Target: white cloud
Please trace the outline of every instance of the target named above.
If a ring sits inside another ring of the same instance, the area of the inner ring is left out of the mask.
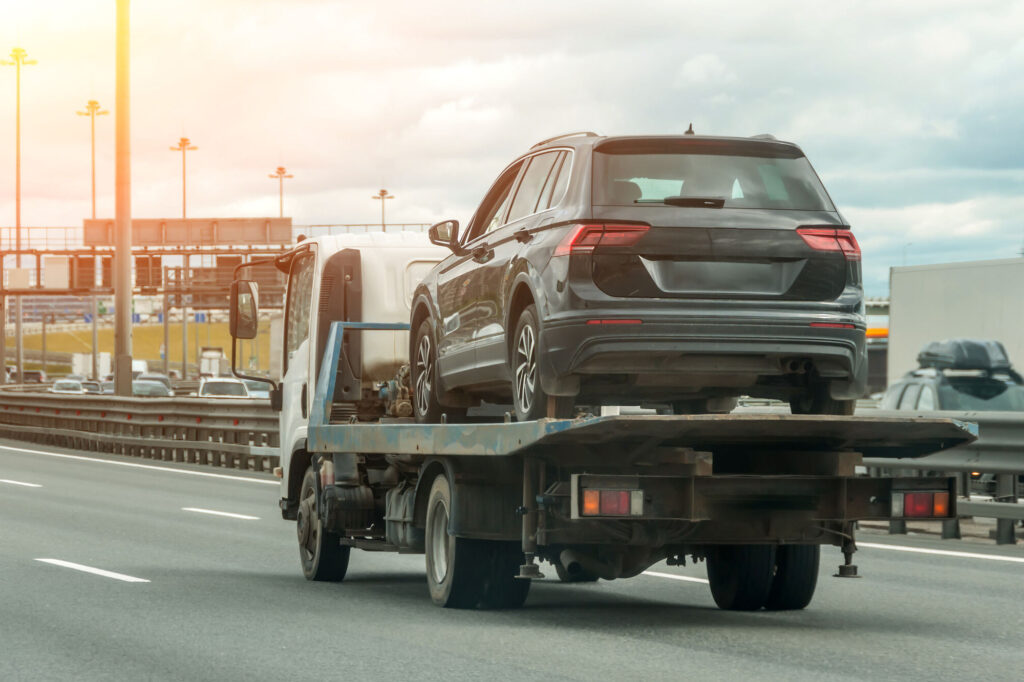
[[[710,85],[717,87],[730,84],[737,80],[737,75],[717,54],[705,53],[691,58],[684,62],[679,69],[674,82],[675,87],[681,88]]]

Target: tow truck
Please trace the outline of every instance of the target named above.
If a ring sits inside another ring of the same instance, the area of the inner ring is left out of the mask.
[[[657,562],[706,561],[711,594],[720,608],[734,610],[790,610],[806,608],[815,593],[822,545],[839,547],[843,557],[836,576],[855,577],[856,521],[898,518],[953,518],[956,514],[955,478],[872,478],[856,475],[863,458],[916,458],[975,440],[975,424],[945,419],[745,413],[677,416],[580,414],[575,418],[517,422],[499,410],[458,423],[416,424],[410,415],[408,376],[408,306],[418,273],[440,258],[422,235],[362,235],[308,239],[274,261],[288,277],[282,357],[286,369],[280,384],[272,381],[271,404],[281,412],[281,509],[284,519],[295,520],[302,571],[312,581],[341,581],[345,577],[352,550],[424,554],[429,595],[438,606],[458,608],[521,608],[533,581],[544,578],[543,561],[566,583],[635,577]],[[257,286],[238,270],[230,292],[230,331],[235,340],[255,338],[259,317]]]

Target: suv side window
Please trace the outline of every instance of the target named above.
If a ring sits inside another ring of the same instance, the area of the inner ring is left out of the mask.
[[[531,158],[518,188],[506,222],[510,222],[535,213],[539,197],[554,164],[558,157],[558,152],[553,151],[537,155]]]
[[[935,392],[931,385],[923,385],[921,391],[917,404],[917,410],[938,410]]]
[[[557,205],[562,201],[568,182],[572,164],[572,152],[562,152],[560,163],[556,165],[551,174],[538,203],[537,212],[542,211]]]
[[[900,410],[910,410],[914,409],[922,385],[914,383],[909,385],[901,397],[898,408]]]
[[[467,243],[505,224],[505,216],[515,182],[523,163],[519,162],[509,168],[500,176],[482,202],[468,232],[464,243]]]

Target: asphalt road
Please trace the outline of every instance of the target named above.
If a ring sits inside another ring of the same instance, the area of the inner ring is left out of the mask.
[[[0,441],[0,680],[173,680],[478,679],[607,680],[711,678],[810,679],[1024,679],[1024,549],[862,533],[857,559],[863,579],[832,579],[839,551],[825,551],[816,600],[802,613],[732,613],[716,610],[706,584],[704,566],[651,568],[657,575],[591,585],[535,584],[523,610],[503,612],[451,611],[434,607],[427,596],[422,557],[353,552],[348,578],[341,584],[307,583],[299,568],[293,524],[279,519],[276,481],[243,473],[157,464],[109,456],[94,457]]]

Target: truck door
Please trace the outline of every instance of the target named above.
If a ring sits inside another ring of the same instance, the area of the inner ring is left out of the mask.
[[[284,370],[282,382],[282,432],[280,436],[283,447],[289,447],[297,440],[304,437],[313,385],[309,375],[310,359],[310,318],[312,311],[312,298],[316,258],[315,251],[309,250],[295,256],[292,260],[289,273],[284,321],[284,338],[282,364]]]

